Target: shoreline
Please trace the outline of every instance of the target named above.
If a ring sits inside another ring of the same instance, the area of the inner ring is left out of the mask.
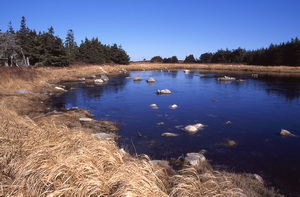
[[[196,167],[184,166],[177,172],[164,162],[153,162],[146,156],[135,157],[118,148],[114,140],[100,139],[92,134],[96,131],[102,131],[106,133],[116,133],[118,129],[116,123],[108,121],[80,121],[80,118],[91,118],[89,111],[84,109],[73,109],[62,112],[54,112],[48,102],[52,94],[63,92],[55,88],[64,80],[79,80],[83,77],[105,74],[109,76],[117,75],[123,72],[138,70],[185,69],[203,69],[203,65],[171,64],[132,64],[134,65],[101,66],[97,65],[91,66],[73,66],[65,68],[31,68],[27,74],[16,69],[10,73],[6,72],[6,82],[2,81],[0,92],[0,102],[1,116],[0,123],[4,125],[0,131],[2,143],[0,152],[1,170],[0,174],[2,190],[1,195],[26,195],[30,196],[40,195],[44,192],[48,195],[76,195],[83,191],[82,195],[95,194],[111,194],[154,196],[177,196],[212,191],[219,194],[232,196],[239,193],[281,196],[272,189],[268,189],[251,175],[222,172],[215,172],[207,162],[202,163]],[[204,68],[224,69],[224,65],[209,65]],[[186,188],[181,185],[187,184],[198,185],[199,188]],[[202,179],[194,177],[190,183],[189,173],[195,174]],[[98,182],[92,184],[95,189],[90,194],[91,180]],[[214,182],[214,186],[203,187],[210,182]],[[15,93],[19,90],[24,90],[26,93]],[[278,67],[276,72],[281,72],[282,67]],[[223,184],[226,179],[230,179],[229,183]],[[249,188],[248,183],[254,185]],[[246,71],[242,69],[243,72],[254,72]],[[300,68],[296,71],[300,72]],[[43,182],[47,182],[46,186]]]

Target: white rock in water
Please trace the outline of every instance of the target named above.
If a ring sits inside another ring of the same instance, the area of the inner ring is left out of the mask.
[[[217,80],[220,81],[232,81],[236,79],[233,77],[223,76],[225,77],[218,77]]]
[[[155,82],[155,79],[154,78],[150,78],[146,81],[149,83]]]
[[[185,70],[182,72],[186,73],[190,73],[190,70]]]
[[[141,81],[143,79],[139,76],[136,76],[132,79],[135,81]]]
[[[97,79],[93,81],[95,82],[93,83],[97,84],[101,84],[105,82],[101,79]]]
[[[155,104],[151,104],[150,107],[152,107],[154,109],[158,109],[158,106]]]
[[[184,130],[189,134],[192,135],[199,131],[200,130],[204,127],[204,125],[200,123],[193,125],[189,125],[185,127],[184,126]]]
[[[179,107],[175,104],[174,104],[170,106],[171,109],[175,109]]]
[[[65,91],[67,91],[63,88],[59,87],[55,87],[56,90]]]
[[[172,92],[168,89],[164,89],[162,90],[157,90],[156,93],[159,94],[171,94]]]
[[[185,162],[189,163],[192,166],[197,166],[201,164],[202,162],[206,161],[206,159],[204,155],[199,153],[187,153],[185,158]]]
[[[294,134],[293,134],[287,130],[283,129],[281,129],[280,134],[282,136],[294,136]]]
[[[101,75],[100,78],[102,80],[105,82],[109,81],[109,78],[105,75]]]
[[[94,120],[90,118],[89,118],[80,118],[79,121],[84,122],[90,122]]]
[[[178,134],[168,132],[166,132],[160,135],[163,137],[176,137],[180,135]]]

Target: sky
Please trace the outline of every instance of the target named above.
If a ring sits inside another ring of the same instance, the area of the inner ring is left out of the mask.
[[[215,52],[220,49],[235,49],[239,47],[250,50],[268,47],[271,43],[276,44],[289,41],[291,38],[300,37],[300,0],[0,0],[0,28],[4,33],[8,28],[10,20],[15,31],[19,29],[22,16],[25,16],[27,26],[38,31],[47,31],[50,26],[54,27],[55,34],[64,40],[69,29],[74,31],[76,41],[78,45],[86,38],[98,37],[103,44],[116,44],[121,45],[131,58],[131,61],[148,60],[155,56],[169,57],[176,56],[180,59],[184,59],[188,55],[193,54],[195,58],[199,58],[201,54],[208,52]]]

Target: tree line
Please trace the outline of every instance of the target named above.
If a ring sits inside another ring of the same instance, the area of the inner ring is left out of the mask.
[[[129,64],[130,58],[121,45],[114,44],[112,45],[105,45],[100,42],[98,38],[86,39],[78,46],[75,40],[73,29],[68,30],[65,41],[55,35],[53,26],[49,27],[47,32],[36,32],[36,30],[29,29],[26,24],[26,20],[23,15],[21,22],[19,31],[15,31],[12,26],[11,22],[9,23],[7,32],[0,32],[0,64],[8,66],[28,66],[32,65],[39,66],[67,66],[75,62],[81,62],[91,64]]]
[[[300,66],[300,40],[296,37],[295,39],[291,39],[290,41],[276,45],[272,44],[268,47],[255,50],[248,50],[240,48],[231,50],[226,49],[226,50],[221,49],[213,53],[208,52],[200,55],[199,59],[196,59],[192,54],[185,57],[184,63],[222,63],[241,64],[258,65],[273,66],[277,65],[294,66]],[[171,62],[169,57],[164,59],[160,56],[154,56],[151,60],[151,62],[172,63],[178,63],[176,62]]]

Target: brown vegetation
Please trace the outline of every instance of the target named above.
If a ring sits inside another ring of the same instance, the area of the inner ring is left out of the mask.
[[[83,124],[79,121],[79,117],[91,117],[87,110],[80,109],[58,113],[51,111],[51,106],[47,106],[46,102],[50,94],[55,92],[54,88],[60,80],[73,80],[79,77],[86,77],[103,73],[98,66],[74,66],[67,68],[41,68],[23,69],[17,68],[13,69],[4,68],[0,70],[0,150],[0,196],[153,196],[270,196],[278,195],[274,191],[266,189],[264,185],[249,175],[241,175],[213,170],[206,161],[196,168],[185,166],[179,171],[175,171],[165,162],[153,162],[145,155],[134,157],[119,149],[114,141],[97,138],[90,134],[96,132],[117,132],[116,124],[106,121],[94,121],[88,125]],[[166,65],[151,64],[147,65],[107,66],[101,67],[110,74],[116,74],[122,69],[158,69],[183,67],[187,65]],[[31,91],[23,93],[17,93],[18,90]],[[205,65],[192,65],[193,68],[200,67]]]

